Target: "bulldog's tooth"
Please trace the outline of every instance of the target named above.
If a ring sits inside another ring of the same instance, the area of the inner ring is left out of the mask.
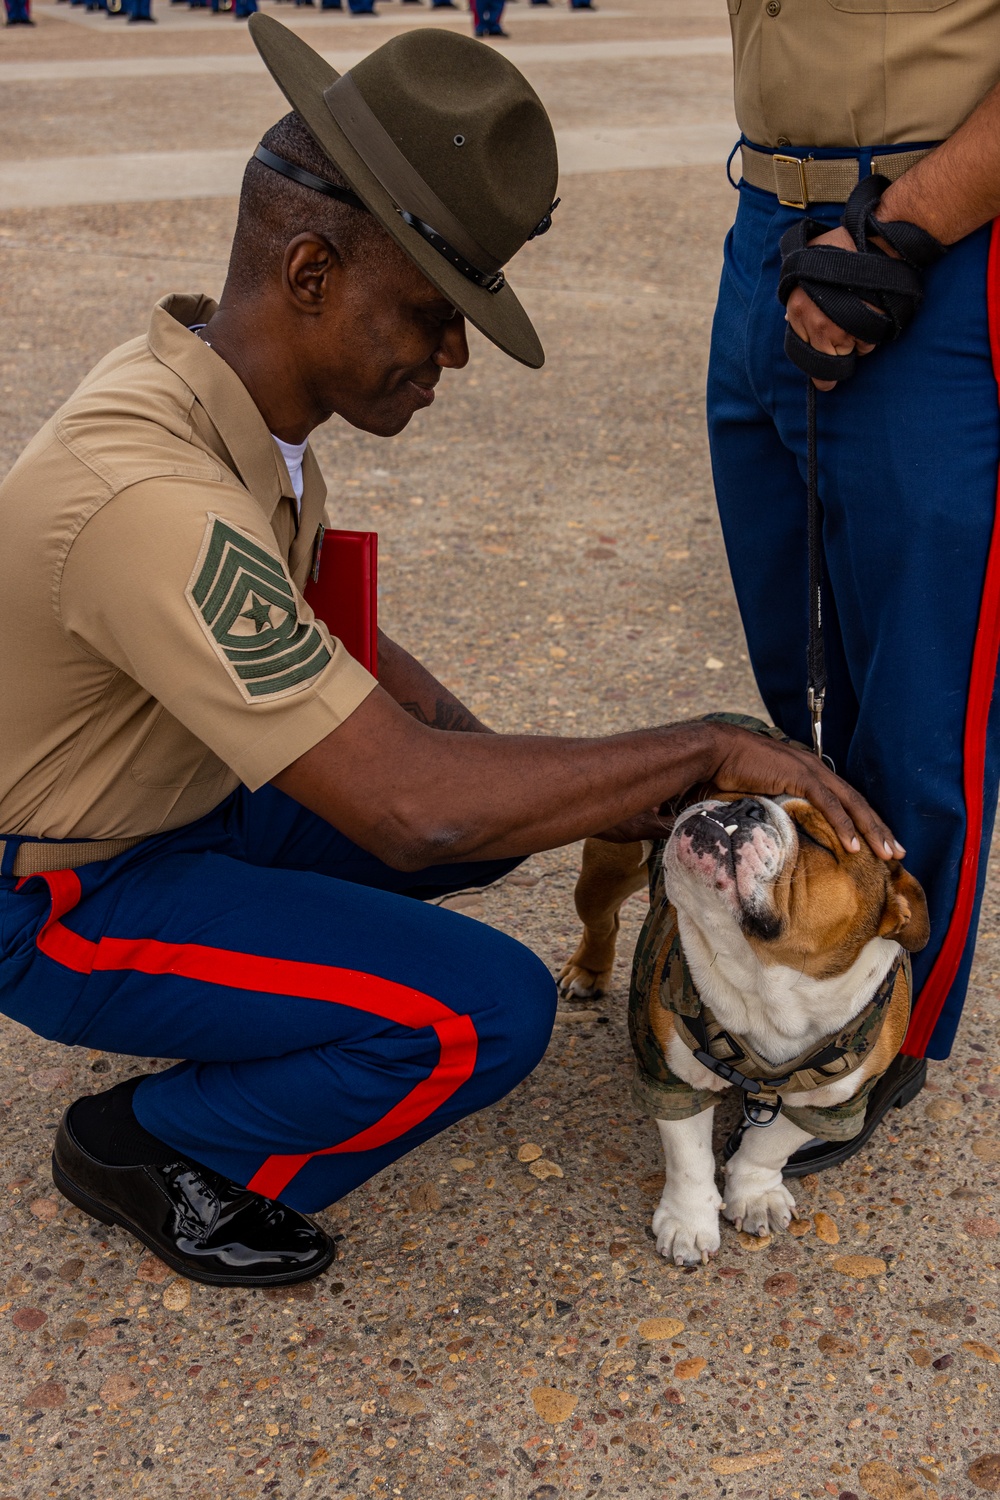
[[[732,824],[725,827],[724,830],[727,836],[731,836],[737,830],[738,824]]]

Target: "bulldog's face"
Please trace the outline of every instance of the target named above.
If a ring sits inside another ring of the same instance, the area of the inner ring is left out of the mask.
[[[915,952],[928,942],[929,928],[925,897],[919,883],[897,863],[879,860],[865,844],[856,854],[846,851],[823,815],[801,798],[724,794],[687,809],[678,820],[663,855],[666,890],[672,901],[708,936],[713,928],[737,926],[762,963],[787,965],[819,979],[846,972],[872,937],[886,937]]]

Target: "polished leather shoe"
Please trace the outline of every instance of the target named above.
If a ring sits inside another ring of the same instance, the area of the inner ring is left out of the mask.
[[[72,1132],[71,1105],[64,1115],[56,1137],[52,1160],[52,1178],[59,1191],[83,1212],[104,1223],[119,1225],[131,1233],[181,1276],[206,1284],[251,1287],[282,1286],[304,1281],[322,1272],[334,1258],[334,1245],[313,1221],[280,1203],[261,1196],[204,1167],[179,1157],[168,1165],[108,1166],[86,1152]]]

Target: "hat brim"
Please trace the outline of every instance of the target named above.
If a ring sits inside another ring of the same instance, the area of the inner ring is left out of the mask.
[[[307,126],[314,138],[379,222],[436,289],[494,344],[519,362],[536,369],[544,363],[544,350],[525,311],[508,283],[498,293],[491,293],[469,281],[402,219],[395,204],[332,116],[322,95],[340,76],[319,54],[293,32],[266,14],[259,12],[250,17],[249,28],[252,39],[279,89]]]

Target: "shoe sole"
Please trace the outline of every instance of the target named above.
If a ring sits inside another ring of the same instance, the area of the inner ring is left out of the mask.
[[[81,1211],[102,1223],[122,1228],[146,1246],[161,1260],[185,1279],[212,1286],[260,1287],[264,1288],[294,1285],[322,1274],[333,1261],[336,1252],[332,1246],[326,1259],[321,1263],[306,1270],[282,1275],[258,1276],[221,1275],[194,1269],[186,1262],[168,1252],[131,1221],[92,1197],[78,1186],[62,1171],[53,1155],[51,1166],[53,1182],[59,1192]]]

